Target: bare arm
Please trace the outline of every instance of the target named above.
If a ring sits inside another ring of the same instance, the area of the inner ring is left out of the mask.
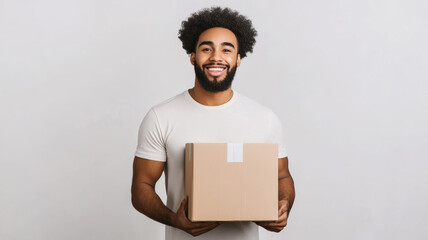
[[[185,231],[194,236],[199,235],[215,228],[218,224],[217,222],[199,223],[193,223],[189,221],[186,215],[187,203],[187,197],[183,200],[179,209],[175,213],[165,206],[155,191],[155,186],[163,171],[165,163],[156,161],[149,160],[137,157],[135,157],[133,167],[133,175],[131,191],[132,195],[132,203],[135,209],[152,219],[159,222]]]
[[[132,195],[132,203],[135,209],[144,214],[148,217],[164,224],[172,226],[175,213],[165,206],[160,198],[155,191],[155,185],[162,174],[165,163],[163,162],[154,161],[141,158],[135,157],[133,165],[133,175],[131,191]]]
[[[288,216],[290,212],[294,202],[295,197],[295,193],[294,182],[292,177],[289,171],[288,164],[288,158],[286,157],[278,160],[279,176],[278,175],[279,179],[278,185],[279,189],[279,201],[286,201],[287,206],[286,210]]]
[[[294,182],[288,168],[288,157],[278,159],[278,206],[279,210],[278,211],[278,219],[279,220],[275,221],[255,222],[259,225],[270,231],[279,232],[287,225],[287,220],[293,204],[295,196]]]

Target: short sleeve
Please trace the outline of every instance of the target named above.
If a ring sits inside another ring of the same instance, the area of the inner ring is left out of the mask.
[[[286,150],[285,145],[285,141],[283,133],[283,129],[282,124],[280,120],[277,115],[273,112],[271,112],[271,124],[272,122],[271,126],[272,128],[270,129],[271,133],[271,141],[274,142],[278,143],[278,158],[283,158],[288,156]]]
[[[140,126],[138,134],[138,142],[136,151],[135,156],[146,159],[165,162],[166,160],[166,150],[163,136],[161,127],[158,118],[154,109],[152,107],[149,111],[144,118]]]

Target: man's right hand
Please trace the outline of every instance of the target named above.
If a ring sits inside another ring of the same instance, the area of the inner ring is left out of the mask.
[[[184,231],[192,235],[193,236],[197,236],[207,232],[213,229],[219,225],[219,222],[191,222],[187,217],[187,215],[188,197],[185,197],[176,213],[176,218],[174,221],[174,227],[175,227]]]

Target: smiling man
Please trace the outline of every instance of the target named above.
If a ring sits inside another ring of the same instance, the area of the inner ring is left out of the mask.
[[[132,188],[132,204],[138,211],[155,220],[166,225],[165,239],[195,239],[215,240],[258,239],[258,225],[270,231],[279,232],[286,226],[289,213],[294,201],[294,184],[288,168],[288,159],[285,149],[281,123],[277,116],[266,107],[232,89],[232,83],[237,69],[248,52],[252,52],[255,41],[256,31],[252,26],[251,21],[237,12],[227,8],[214,7],[209,9],[204,9],[191,15],[187,20],[182,22],[182,27],[179,32],[179,39],[183,42],[183,47],[190,56],[190,61],[195,71],[195,80],[194,87],[158,104],[150,109],[140,125],[137,149],[135,155]],[[187,142],[278,142],[278,197],[278,221],[258,222],[190,222],[186,216],[187,206],[187,199],[184,193],[184,149]],[[164,170],[166,175],[167,202],[166,207],[155,191],[155,185]]]
[[[210,92],[215,92],[215,93],[227,91],[230,87],[234,77],[236,70],[240,63],[240,56],[238,53],[237,45],[237,40],[233,32],[225,28],[219,27],[215,27],[205,31],[201,34],[197,43],[196,51],[191,53],[191,62],[194,66],[196,79],[202,88]]]

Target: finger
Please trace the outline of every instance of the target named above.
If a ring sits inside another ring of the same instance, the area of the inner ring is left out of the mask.
[[[287,219],[288,215],[287,209],[285,207],[281,207],[279,210],[278,220],[274,222],[277,222],[275,223],[281,222]]]
[[[265,228],[270,231],[279,232],[285,228],[283,227],[267,227],[269,228]]]
[[[190,233],[191,235],[195,237],[196,236],[198,236],[208,231],[204,230],[192,230]]]
[[[282,227],[286,225],[287,224],[287,220],[286,215],[282,215],[277,221],[258,222],[258,226],[259,225],[266,228],[267,227]]]
[[[214,228],[219,224],[215,222],[208,222],[194,223],[189,221],[187,224],[186,230],[185,231],[190,234],[194,236],[196,236],[210,230]]]
[[[278,213],[278,217],[282,216],[285,212],[286,214],[286,209],[284,208],[280,208],[282,209],[279,209]]]
[[[199,235],[203,233],[207,232],[213,229],[219,225],[217,224],[215,224],[213,225],[201,227],[198,227],[189,229],[189,233],[191,233],[193,235]]]
[[[271,226],[271,225],[276,223],[276,221],[260,221],[255,223],[257,223],[257,224],[263,227],[266,227]]]
[[[205,226],[192,228],[192,230],[198,231],[207,230],[207,229],[209,230],[214,228],[218,226],[220,224],[214,223],[216,224],[207,225]]]
[[[279,216],[277,222],[276,220],[277,224],[279,222],[285,221],[288,217],[288,216],[287,212],[284,212],[283,214]]]
[[[191,222],[191,229],[202,228],[210,227],[212,226],[216,226],[219,224],[216,222]]]
[[[259,221],[254,221],[254,223],[258,225],[263,227],[265,222]]]
[[[218,226],[220,224],[215,224],[210,226],[199,228],[193,229],[191,230],[193,234],[198,235],[202,234],[211,230]]]
[[[287,211],[287,204],[283,204],[280,208],[278,212],[278,216],[280,216]]]
[[[285,219],[284,221],[273,223],[268,226],[269,227],[275,227],[273,228],[280,227],[285,227],[287,225],[287,221]]]
[[[284,228],[282,227],[277,227],[269,226],[265,226],[267,227],[262,227],[269,231],[278,232],[282,230]]]
[[[184,198],[181,203],[179,209],[179,211],[181,211],[185,209],[186,202],[186,198]]]
[[[183,201],[184,209],[184,210],[186,217],[188,216],[187,212],[188,214],[188,196],[186,196]]]
[[[284,227],[287,225],[287,222],[286,221],[279,223],[268,226],[271,227],[275,228],[279,227],[283,228]]]

